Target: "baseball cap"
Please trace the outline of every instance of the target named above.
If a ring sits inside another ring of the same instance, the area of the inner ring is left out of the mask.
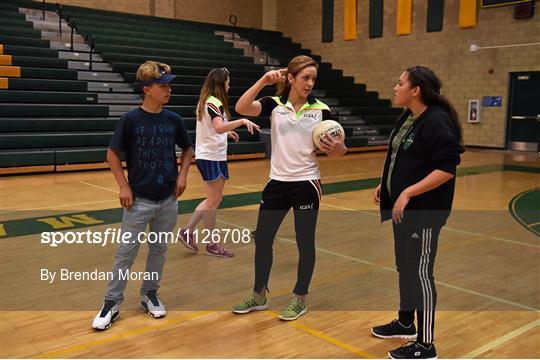
[[[176,76],[177,75],[169,74],[167,73],[165,68],[159,65],[159,69],[160,77],[153,79],[139,82],[143,86],[148,86],[154,83],[161,84],[167,84],[171,82]]]

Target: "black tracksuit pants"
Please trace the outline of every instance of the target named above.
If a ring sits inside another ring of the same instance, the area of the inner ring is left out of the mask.
[[[437,296],[433,273],[434,264],[441,227],[429,227],[404,222],[400,224],[393,224],[395,250],[396,264],[399,275],[400,302],[399,321],[404,325],[411,325],[414,321],[414,310],[417,314],[418,334],[417,341],[428,344],[433,342],[434,320]]]
[[[259,293],[267,287],[273,260],[273,245],[276,234],[285,216],[292,206],[294,213],[294,220],[297,246],[299,253],[299,258],[297,274],[297,281],[293,291],[297,295],[307,295],[314,268],[315,262],[315,232],[321,195],[321,186],[319,180],[287,182],[275,180],[270,180],[263,191],[258,217],[255,239],[256,248],[255,253],[255,277],[254,292]]]

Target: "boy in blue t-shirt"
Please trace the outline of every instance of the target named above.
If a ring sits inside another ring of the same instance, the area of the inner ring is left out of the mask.
[[[187,175],[193,154],[191,141],[180,115],[162,108],[169,101],[171,90],[169,84],[174,78],[169,65],[149,60],[138,68],[137,78],[144,90],[144,101],[142,106],[123,115],[116,127],[107,152],[107,161],[119,187],[119,199],[124,210],[122,222],[122,233],[130,233],[129,240],[120,244],[115,256],[112,273],[113,278],[109,283],[103,307],[93,320],[92,327],[99,330],[107,329],[119,315],[119,306],[124,299],[123,292],[127,284],[126,277],[142,243],[147,237],[139,235],[144,233],[148,224],[149,231],[157,234],[172,233],[176,224],[178,212],[178,197],[185,191]],[[149,249],[141,292],[141,308],[155,318],[163,317],[166,313],[165,306],[157,295],[167,251],[167,241],[162,240],[155,242],[148,242]],[[129,179],[125,178],[120,158],[121,151],[125,156]],[[175,144],[182,148],[180,171],[178,171]]]

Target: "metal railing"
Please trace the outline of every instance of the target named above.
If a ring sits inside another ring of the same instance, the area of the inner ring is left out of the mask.
[[[67,25],[71,28],[70,41],[70,51],[74,51],[74,36],[75,32],[79,33],[77,22],[75,18],[69,15],[64,14],[64,8],[60,3],[56,3],[55,8],[55,12],[58,16],[59,26],[59,37],[62,38],[62,20],[65,20]],[[87,33],[82,34],[86,44],[90,47],[89,58],[89,70],[92,71],[93,69],[93,55],[95,48],[95,40],[92,34]],[[45,0],[42,0],[42,19],[45,20]]]

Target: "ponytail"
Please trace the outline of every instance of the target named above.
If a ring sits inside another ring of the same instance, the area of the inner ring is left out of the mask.
[[[424,66],[414,66],[407,69],[408,77],[411,87],[419,86],[422,102],[427,106],[438,105],[444,108],[449,114],[452,121],[453,121],[458,132],[459,141],[463,146],[463,132],[461,123],[457,112],[449,100],[440,93],[440,91],[442,84],[440,80],[433,71],[432,69]]]

